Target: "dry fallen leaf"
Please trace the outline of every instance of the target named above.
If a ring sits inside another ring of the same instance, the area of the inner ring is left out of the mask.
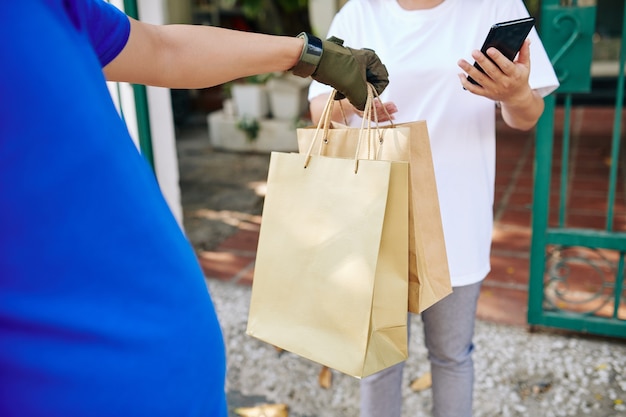
[[[288,417],[288,406],[285,404],[263,404],[253,407],[245,407],[237,408],[233,411],[238,415],[244,417]]]
[[[324,366],[321,370],[318,379],[319,384],[321,388],[327,389],[331,387],[332,383],[332,372],[328,367]]]
[[[431,372],[427,372],[422,375],[413,381],[412,381],[410,386],[411,390],[415,392],[422,391],[431,387],[432,383]]]

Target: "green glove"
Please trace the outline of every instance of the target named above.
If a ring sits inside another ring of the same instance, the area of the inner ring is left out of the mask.
[[[305,39],[305,45],[299,63],[291,70],[295,75],[306,77],[310,76],[317,81],[331,86],[337,90],[336,100],[346,97],[358,110],[364,110],[367,97],[367,91],[366,82],[371,83],[380,95],[389,83],[387,70],[373,50],[369,49],[355,49],[344,47],[341,39],[332,37],[325,41],[306,33],[302,33],[298,36]]]

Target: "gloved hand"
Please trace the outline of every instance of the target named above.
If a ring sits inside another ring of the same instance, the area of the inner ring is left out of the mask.
[[[332,37],[325,41],[308,34],[302,33],[298,36],[305,39],[305,45],[299,62],[291,71],[296,75],[304,77],[310,76],[317,81],[331,86],[337,90],[336,100],[346,97],[358,110],[364,110],[367,97],[367,89],[366,82],[371,83],[380,95],[389,83],[387,70],[373,50],[369,49],[355,49],[344,47],[341,39]]]

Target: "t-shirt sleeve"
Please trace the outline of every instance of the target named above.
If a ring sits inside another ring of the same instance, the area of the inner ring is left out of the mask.
[[[532,89],[536,90],[542,97],[544,97],[555,91],[559,87],[560,83],[552,65],[548,55],[537,33],[536,29],[533,28],[529,37],[531,41],[531,71],[529,79],[529,83]]]
[[[85,2],[84,23],[89,35],[90,40],[103,68],[109,63],[122,51],[128,40],[130,33],[130,22],[128,16],[123,12],[114,6],[102,0],[89,0]]]

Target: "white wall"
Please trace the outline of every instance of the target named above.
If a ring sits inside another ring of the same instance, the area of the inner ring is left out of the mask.
[[[313,34],[319,37],[326,37],[332,19],[338,10],[345,4],[346,0],[309,0],[309,17]]]

